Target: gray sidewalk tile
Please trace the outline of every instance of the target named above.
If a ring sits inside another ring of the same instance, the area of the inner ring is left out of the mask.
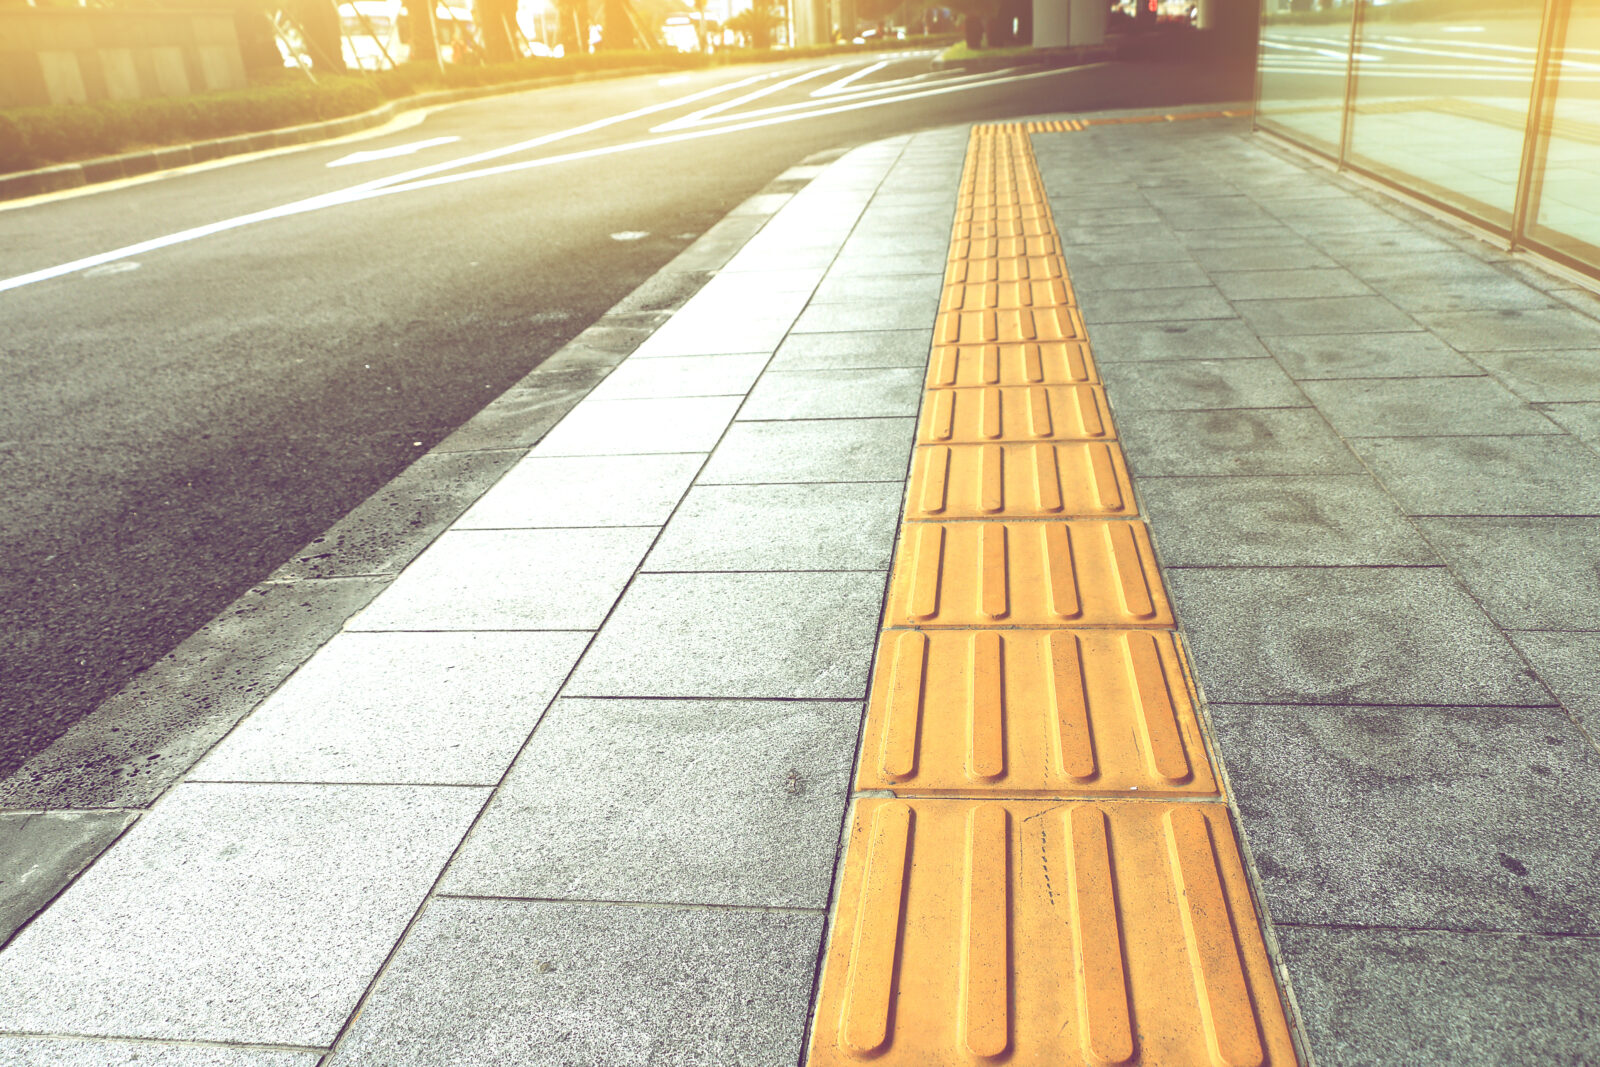
[[[1349,929],[1337,927],[1278,927],[1278,938],[1318,1067],[1443,1064],[1453,1067],[1502,1067],[1513,1064],[1585,1064],[1600,1062],[1600,1027],[1595,1026],[1592,991],[1600,985],[1600,941],[1494,933]]]
[[[1339,434],[1346,437],[1464,436],[1537,434],[1559,434],[1561,430],[1490,377],[1468,377],[1319,380],[1302,382],[1302,388]]]
[[[72,1040],[56,1038],[0,1038],[0,1067],[317,1067],[321,1054],[209,1045],[205,1046],[165,1044],[149,1042]]]
[[[834,262],[837,254],[836,247],[792,247],[785,249],[776,247],[756,246],[753,241],[728,261],[721,269],[725,272],[824,269]]]
[[[1525,631],[1507,633],[1513,643],[1527,658],[1537,673],[1569,713],[1594,737],[1600,734],[1600,632],[1590,631]]]
[[[1137,485],[1150,517],[1163,564],[1175,567],[1421,565],[1436,564],[1440,561],[1369,474],[1316,477],[1142,478]]]
[[[948,252],[950,241],[947,226],[943,232],[919,234],[880,233],[876,235],[863,235],[859,232],[853,233],[840,250],[839,257],[841,261],[860,257],[895,256],[903,255],[922,257],[932,266],[942,265]]]
[[[1299,380],[1318,379],[1480,376],[1484,371],[1431,334],[1415,332],[1381,332],[1365,334],[1263,336],[1262,341],[1292,378]]]
[[[692,489],[643,564],[644,571],[888,570],[898,525],[903,486],[897,482],[852,483],[743,485],[701,485]]]
[[[1193,665],[1210,701],[1222,703],[1514,705],[1550,704],[1551,698],[1482,611],[1442,568],[1172,569],[1166,576],[1179,619],[1183,619],[1194,651]]]
[[[1066,246],[1065,255],[1071,272],[1107,266],[1153,263],[1194,262],[1189,251],[1170,234],[1166,239],[1115,242],[1107,244]]]
[[[886,576],[880,572],[789,572],[730,574],[644,574],[635,580],[575,672],[564,693],[577,696],[863,698],[880,615]]]
[[[569,530],[466,530],[446,532],[367,609],[346,624],[350,630],[592,630],[598,628],[657,534],[655,526]]]
[[[1190,230],[1181,232],[1177,235],[1184,246],[1197,256],[1205,250],[1212,249],[1255,247],[1272,244],[1291,246],[1305,244],[1304,238],[1293,230],[1280,225]]]
[[[716,444],[741,402],[741,397],[702,397],[638,400],[588,401],[579,404],[535,447],[534,456],[626,455],[658,453],[708,452]]]
[[[800,420],[733,424],[698,479],[699,484],[742,484],[778,482],[905,481],[914,438],[915,420],[911,418]]]
[[[885,300],[917,299],[932,300],[936,311],[943,289],[944,277],[942,272],[935,270],[926,274],[868,277],[831,275],[824,279],[814,295],[811,304],[812,308],[824,304],[866,302]]]
[[[1600,358],[1594,350],[1535,352],[1475,352],[1473,359],[1520,396],[1531,402],[1555,402],[1600,401]]]
[[[1365,438],[1350,442],[1410,515],[1600,515],[1600,455],[1569,436],[1524,436]]]
[[[1198,264],[1191,262],[1165,263],[1094,267],[1075,272],[1071,280],[1074,288],[1079,294],[1086,294],[1118,290],[1146,290],[1162,288],[1183,288],[1209,285],[1210,280]]]
[[[740,354],[772,351],[788,331],[799,311],[798,307],[780,314],[761,314],[729,305],[726,310],[691,304],[675,315],[640,344],[630,358],[641,359],[695,355]]]
[[[1306,399],[1273,359],[1188,360],[1159,362],[1109,362],[1100,368],[1113,406],[1118,411],[1149,410],[1189,410],[1309,406]]]
[[[1554,300],[1538,290],[1508,277],[1482,261],[1460,252],[1441,252],[1432,254],[1407,254],[1354,256],[1345,258],[1347,266],[1399,307],[1412,312],[1499,309],[1543,308],[1554,306]]]
[[[133,812],[47,811],[43,812],[0,812],[0,945],[33,916],[110,845],[137,817]]]
[[[1096,361],[1102,365],[1113,362],[1160,361],[1183,359],[1240,359],[1265,357],[1269,354],[1249,329],[1238,320],[1197,320],[1170,324],[1147,323],[1101,324],[1092,331],[1092,347]]]
[[[330,1045],[488,795],[485,789],[397,787],[184,784],[169,795],[0,955],[0,1029],[33,1033],[103,1035],[313,1046]]]
[[[908,331],[925,329],[937,317],[940,298],[923,296],[910,298],[885,298],[870,302],[814,304],[806,309],[795,323],[792,334],[825,333],[829,334],[869,331]]]
[[[530,456],[518,463],[456,523],[455,529],[586,527],[657,525],[665,523],[706,459],[702,453],[563,458]]]
[[[1258,706],[1211,704],[1211,718],[1254,855],[1268,909],[1277,923],[1500,930],[1592,936],[1600,932],[1600,886],[1593,877],[1600,831],[1600,758],[1560,708]]]
[[[923,391],[924,372],[917,368],[874,368],[830,371],[768,371],[757,383],[738,415],[740,421],[914,416],[919,409]]]
[[[1551,630],[1600,630],[1600,519],[1578,518],[1517,517],[1509,518],[1429,518],[1417,522],[1440,555],[1498,624],[1508,629]]]
[[[1222,411],[1171,412],[1129,410],[1116,417],[1125,453],[1136,476],[1153,476],[1319,474],[1358,472],[1361,465],[1315,411],[1308,409],[1237,409]]]
[[[1159,223],[1124,225],[1101,225],[1093,223],[1084,223],[1069,219],[1063,219],[1057,224],[1063,244],[1070,248],[1076,246],[1109,245],[1124,247],[1146,243],[1170,241],[1176,243],[1176,234],[1170,227]]]
[[[1228,271],[1214,271],[1212,278],[1217,288],[1230,300],[1269,299],[1371,295],[1373,291],[1352,274],[1340,267],[1297,269],[1280,266],[1269,269]]]
[[[1600,323],[1575,311],[1563,308],[1548,310],[1492,310],[1446,313],[1420,313],[1418,318],[1425,326],[1455,348],[1463,352],[1586,349],[1592,351],[1600,347]]]
[[[446,875],[440,891],[449,894],[583,900],[826,908],[862,709],[856,702],[625,700],[562,700],[556,703]]]
[[[791,1067],[799,1060],[824,917],[816,913],[440,899],[430,905],[333,1059],[330,1067],[485,1067],[492,1064],[560,1065],[564,1067],[651,1067],[661,1064]]]
[[[1160,288],[1145,290],[1103,291],[1085,296],[1082,308],[1085,323],[1091,326],[1103,323],[1136,322],[1160,322],[1195,319],[1235,319],[1234,310],[1216,289],[1208,285],[1199,287]]]
[[[588,397],[593,401],[739,395],[746,394],[771,357],[769,351],[761,353],[630,359],[618,366]]]
[[[775,371],[864,369],[882,367],[904,367],[925,368],[928,362],[933,333],[931,328],[899,331],[874,331],[843,333],[792,334],[782,343],[768,368]]]
[[[1199,265],[1212,272],[1231,272],[1293,270],[1338,267],[1333,260],[1303,240],[1290,243],[1280,243],[1201,249],[1196,249],[1193,254]]]
[[[225,739],[191,774],[191,780],[448,784],[496,785],[586,646],[590,635],[582,632],[488,633],[344,633],[337,636]]]
[[[1592,403],[1565,403],[1541,405],[1539,410],[1574,435],[1596,449],[1600,449],[1600,402]]]
[[[1412,318],[1381,297],[1371,296],[1305,298],[1238,301],[1235,305],[1240,316],[1261,335],[1323,334],[1415,331],[1422,329]]]
[[[840,258],[829,266],[828,275],[830,279],[848,277],[877,277],[889,275],[923,275],[928,273],[931,267],[943,266],[943,255],[930,258],[929,254],[885,254],[863,255],[859,254]]]

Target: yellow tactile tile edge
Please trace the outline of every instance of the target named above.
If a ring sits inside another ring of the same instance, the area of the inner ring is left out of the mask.
[[[1297,1060],[1227,806],[1222,799],[1170,609],[1068,276],[1028,135],[1083,129],[1076,121],[976,126],[969,145],[912,471],[866,721],[844,864],[807,1056],[811,1065],[1127,1064],[1166,1067],[1283,1067]]]

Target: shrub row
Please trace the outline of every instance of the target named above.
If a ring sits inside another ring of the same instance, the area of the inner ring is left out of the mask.
[[[0,109],[0,174],[147,148],[263,131],[337,118],[370,110],[390,100],[442,89],[483,86],[561,75],[667,67],[687,69],[722,63],[799,58],[860,49],[847,46],[823,46],[782,52],[726,51],[713,57],[664,51],[603,53],[560,59],[534,59],[492,66],[445,66],[443,70],[419,63],[373,74],[320,77],[315,85],[295,71],[285,71],[281,82],[242,90],[174,98],[156,98],[49,107]],[[920,46],[945,43],[946,39],[928,38],[873,47]]]

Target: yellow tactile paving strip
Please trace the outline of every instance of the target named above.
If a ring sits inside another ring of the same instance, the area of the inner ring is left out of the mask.
[[[1012,124],[973,130],[856,780],[857,797],[810,1044],[809,1063],[922,1065],[1051,1064],[1257,1067],[1294,1064],[1295,1054],[1226,805],[1209,755],[1172,615],[1097,373],[1028,139],[1031,132],[1070,132],[1082,123]]]

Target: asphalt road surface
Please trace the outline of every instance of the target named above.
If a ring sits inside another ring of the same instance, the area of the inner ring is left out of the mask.
[[[1248,99],[1252,71],[1202,62],[1129,63],[971,75],[932,70],[928,54],[747,65],[677,76],[639,76],[494,97],[403,118],[379,134],[0,207],[0,776],[10,773],[597,318],[741,201],[805,158],[916,129],[1036,113]]]

